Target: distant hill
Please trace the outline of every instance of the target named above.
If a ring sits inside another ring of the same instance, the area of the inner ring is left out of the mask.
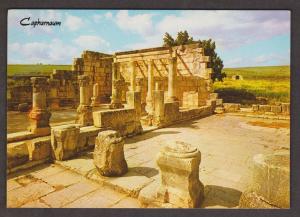
[[[226,68],[222,70],[226,73],[227,77],[231,78],[234,75],[242,75],[244,79],[246,79],[275,80],[290,79],[290,66],[263,66],[259,67],[251,67],[231,68]]]
[[[264,66],[262,67],[252,67],[230,68],[226,68],[223,70],[227,76],[224,80],[224,82],[215,82],[213,86],[214,86],[214,91],[218,93],[221,98],[226,102],[236,102],[244,104],[249,104],[258,103],[254,99],[257,97],[263,97],[268,98],[270,103],[277,102],[290,102],[290,66]],[[234,75],[239,75],[243,77],[243,80],[233,80],[232,77]]]
[[[56,65],[30,64],[9,64],[7,68],[7,75],[24,75],[28,74],[37,75],[49,75],[52,73],[53,69],[66,70],[71,70],[71,65]]]

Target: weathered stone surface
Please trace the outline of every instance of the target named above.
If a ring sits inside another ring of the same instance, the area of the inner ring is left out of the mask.
[[[223,106],[223,99],[216,99],[216,106]]]
[[[161,181],[160,186],[157,193],[157,198],[162,201],[166,203],[170,203],[175,205],[179,207],[199,207],[203,199],[203,195],[204,188],[203,184],[199,180],[199,167],[201,159],[201,153],[197,149],[186,143],[177,141],[171,145],[167,146],[161,150],[157,158],[157,164],[160,170],[160,175]]]
[[[281,113],[282,110],[281,105],[272,105],[271,108],[271,112],[272,112],[276,114]]]
[[[153,125],[158,126],[159,126],[163,125],[164,121],[165,104],[164,103],[164,91],[159,90],[155,90],[154,93],[154,110],[153,121]]]
[[[217,107],[216,108],[214,111],[216,114],[223,114],[225,111],[224,107],[219,107],[221,106]]]
[[[212,99],[216,100],[218,97],[218,93],[211,93],[209,96],[210,99]]]
[[[7,147],[7,168],[10,169],[14,167],[22,164],[28,161],[29,159],[29,154],[27,146],[28,145],[24,142],[18,142],[16,143],[10,143]]]
[[[253,161],[253,175],[251,183],[249,185],[248,189],[244,198],[241,202],[243,207],[248,204],[253,205],[254,202],[245,200],[250,200],[254,197],[249,197],[249,192],[253,192],[260,197],[269,204],[281,208],[289,208],[290,206],[290,156],[289,152],[283,151],[272,154],[264,155],[260,154],[254,156]]]
[[[235,103],[223,103],[223,107],[224,105],[225,112],[236,112],[240,110],[240,106],[242,105]]]
[[[28,131],[20,131],[22,132],[11,133],[7,134],[7,141],[8,143],[20,141],[27,140],[35,137],[37,136],[33,133]]]
[[[119,131],[122,136],[128,135],[132,135],[140,133],[141,131],[140,125],[137,125],[135,116],[136,112],[135,109],[131,108],[127,109],[122,109],[110,110],[93,112],[93,116],[94,124],[95,127],[104,128],[108,128]]]
[[[127,104],[128,104],[130,108],[134,108],[135,112],[135,131],[138,132],[142,132],[143,129],[142,128],[140,120],[142,111],[141,102],[141,92],[133,91],[128,91],[126,94]]]
[[[251,191],[245,191],[241,196],[239,203],[239,208],[248,208],[246,209],[253,208],[260,208],[264,209],[266,208],[270,208],[274,209],[275,208],[279,208],[272,205],[267,202],[266,201],[263,197],[256,194],[255,192]]]
[[[214,111],[216,107],[216,100],[214,99],[210,99],[206,101],[206,105],[211,106],[212,111]]]
[[[82,127],[80,128],[80,132],[78,140],[78,151],[86,150],[87,149],[94,146],[95,144],[95,140],[98,134],[101,130],[100,128],[92,126],[85,126],[87,127]]]
[[[37,160],[47,159],[50,158],[51,154],[51,140],[48,136],[48,138],[40,138],[34,139],[29,142],[28,143],[29,156],[30,160],[36,161]]]
[[[166,123],[171,123],[177,120],[179,120],[180,115],[179,112],[179,102],[177,101],[173,102],[170,102],[164,103],[164,119]]]
[[[93,124],[92,107],[88,105],[79,105],[77,109],[77,113],[78,113],[76,120],[76,123],[81,125],[84,126],[88,126]]]
[[[255,104],[253,104],[252,107],[252,111],[254,112],[258,112],[259,110],[259,105]]]
[[[53,127],[51,131],[51,144],[54,155],[55,160],[64,160],[69,158],[73,156],[77,153],[78,144],[78,140],[80,129],[77,127],[73,125],[61,125],[63,126]]]
[[[29,110],[29,106],[28,103],[20,103],[18,106],[18,111],[23,112],[27,112]]]
[[[120,176],[124,174],[128,171],[127,163],[124,156],[124,141],[117,131],[107,130],[109,131],[104,131],[99,133],[96,139],[94,154],[94,163],[100,174],[104,176]]]
[[[270,112],[271,110],[271,106],[269,105],[259,105],[259,111],[262,112]]]
[[[281,104],[282,108],[282,113],[289,115],[290,113],[290,103],[283,103]]]

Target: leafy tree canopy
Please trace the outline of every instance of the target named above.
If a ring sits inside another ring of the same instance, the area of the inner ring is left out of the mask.
[[[175,40],[169,33],[165,33],[164,37],[163,38],[163,46],[168,47],[173,46],[184,45],[194,43],[200,43],[203,48],[204,48],[204,52],[206,56],[210,56],[211,60],[208,67],[211,67],[213,70],[212,74],[212,78],[213,82],[217,80],[222,81],[225,76],[226,78],[226,75],[222,70],[224,66],[222,60],[218,55],[215,50],[216,48],[215,42],[211,39],[205,40],[194,40],[192,36],[191,38],[186,30],[185,31],[181,31],[177,33],[177,36]]]

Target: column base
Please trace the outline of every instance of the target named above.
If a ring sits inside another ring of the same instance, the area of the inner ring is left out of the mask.
[[[111,109],[115,109],[124,108],[124,105],[121,103],[111,103],[109,107]]]
[[[79,105],[79,107],[77,109],[77,117],[75,123],[84,126],[89,126],[93,125],[92,108],[91,106],[87,105]]]
[[[48,127],[37,128],[36,126],[31,126],[27,129],[31,132],[37,136],[47,136],[51,134],[51,130],[50,126]]]
[[[100,104],[100,98],[98,97],[92,97],[91,100],[92,100],[91,105],[92,107],[96,107],[100,106],[101,102]]]
[[[167,102],[175,102],[179,101],[177,97],[173,96],[171,97],[167,97]]]

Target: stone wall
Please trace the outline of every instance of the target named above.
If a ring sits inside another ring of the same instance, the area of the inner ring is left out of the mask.
[[[67,70],[54,70],[50,76],[38,76],[32,75],[16,76],[12,76],[8,77],[7,94],[7,105],[9,110],[17,110],[19,104],[23,103],[27,103],[30,107],[32,103],[32,85],[30,81],[31,77],[44,77],[48,78],[49,86],[47,90],[47,103],[50,108],[55,109],[60,107],[69,106],[73,106],[75,107],[79,100],[79,90],[78,86],[77,77],[79,72],[75,71]]]
[[[75,58],[73,62],[72,69],[79,72],[79,74],[89,75],[91,79],[91,88],[94,84],[98,83],[99,87],[98,92],[99,90],[100,103],[106,103],[110,102],[110,98],[112,89],[112,65],[113,59],[112,55],[97,52],[89,51],[84,51],[81,56],[81,58]],[[92,87],[91,90],[92,93]]]
[[[192,45],[176,46],[170,48],[164,47],[160,47],[148,49],[137,50],[122,52],[116,52],[114,62],[117,62],[117,70],[121,77],[125,82],[128,87],[123,89],[130,89],[131,75],[133,70],[135,74],[136,89],[142,90],[142,103],[146,103],[148,73],[149,61],[153,61],[153,83],[158,83],[160,90],[168,91],[168,76],[169,58],[176,56],[176,77],[175,81],[176,85],[175,94],[179,101],[181,107],[183,104],[183,100],[184,92],[195,91],[199,91],[199,87],[205,87],[200,90],[200,95],[207,97],[209,92],[211,91],[211,82],[210,75],[212,69],[207,67],[210,60],[209,57],[204,55],[204,50],[200,46],[200,44],[190,44]],[[202,103],[203,106],[206,103]]]

